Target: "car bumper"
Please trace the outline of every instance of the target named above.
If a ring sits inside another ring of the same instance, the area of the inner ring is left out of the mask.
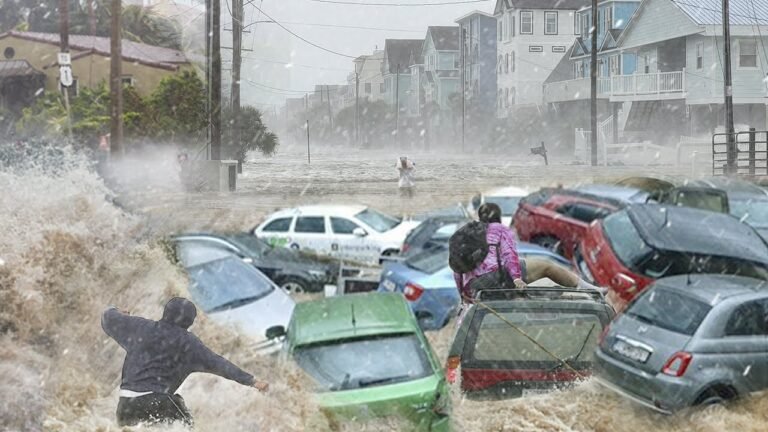
[[[415,302],[409,302],[411,307],[419,322],[420,326],[423,330],[438,330],[444,327],[452,317],[457,314],[459,303],[459,299],[455,288],[446,289],[427,289],[422,296]]]
[[[598,349],[595,354],[594,373],[595,379],[599,384],[623,397],[660,413],[669,414],[691,405],[692,399],[696,394],[697,384],[687,379],[668,376],[660,373],[654,374],[647,373],[607,355],[602,349]]]

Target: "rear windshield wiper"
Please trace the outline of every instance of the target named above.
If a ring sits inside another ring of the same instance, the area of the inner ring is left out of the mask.
[[[361,388],[370,386],[400,381],[410,378],[410,375],[404,375],[400,376],[390,377],[385,378],[367,379],[362,379],[358,381],[358,386]]]
[[[583,352],[595,327],[595,324],[593,323],[578,351],[575,355],[567,357],[567,358],[562,360],[562,361],[552,368],[547,371],[549,372],[558,370],[564,367],[566,363],[571,367],[570,363],[577,361],[580,356]]]

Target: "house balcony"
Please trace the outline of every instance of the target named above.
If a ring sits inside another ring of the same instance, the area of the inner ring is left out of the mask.
[[[665,100],[682,99],[686,98],[686,88],[685,71],[675,71],[644,74],[620,75],[609,77],[598,77],[598,98],[608,99],[612,102]],[[549,103],[581,100],[591,98],[590,77],[573,80],[550,83],[544,85],[544,100]]]

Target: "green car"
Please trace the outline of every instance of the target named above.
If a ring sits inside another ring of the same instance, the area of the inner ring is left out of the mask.
[[[285,352],[314,379],[318,386],[317,401],[326,414],[342,420],[367,420],[379,417],[396,417],[405,419],[419,431],[450,431],[450,395],[444,372],[406,302],[400,294],[375,292],[334,297],[297,304],[287,331],[280,327],[269,329],[270,337],[286,336]]]

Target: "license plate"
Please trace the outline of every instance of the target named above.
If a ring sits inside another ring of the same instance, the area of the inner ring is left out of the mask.
[[[613,351],[622,356],[641,363],[645,363],[647,360],[650,354],[649,352],[641,348],[633,346],[621,340],[617,340],[614,344],[612,348]]]
[[[527,397],[538,396],[550,393],[552,391],[549,389],[523,389],[522,392],[522,397]]]
[[[383,283],[384,288],[389,291],[394,291],[396,287],[396,285],[393,281],[389,280],[384,280]]]

